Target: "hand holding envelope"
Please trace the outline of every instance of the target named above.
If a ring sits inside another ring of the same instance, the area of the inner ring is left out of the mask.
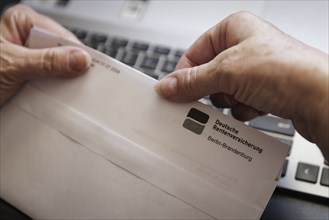
[[[84,50],[74,47],[69,46],[65,47],[49,48],[42,48],[38,50],[32,50],[23,46],[28,37],[30,29],[33,25],[37,25],[79,44],[81,43],[72,33],[50,18],[36,12],[28,6],[18,4],[6,10],[1,18],[0,23],[1,32],[0,34],[1,56],[0,85],[0,106],[13,96],[24,84],[28,80],[36,78],[53,76],[70,77],[82,74],[89,66],[91,62],[90,56]]]
[[[259,218],[263,211],[277,183],[276,178],[279,174],[288,149],[285,145],[253,129],[198,102],[182,104],[173,104],[159,97],[154,91],[155,80],[105,55],[85,46],[75,45],[84,48],[92,57],[92,66],[86,74],[74,79],[42,79],[29,82],[18,95],[1,109],[1,196],[34,218],[123,218],[127,219],[146,218],[186,219]],[[60,45],[74,45],[76,44],[38,28],[33,28],[27,45],[32,48],[54,47]]]

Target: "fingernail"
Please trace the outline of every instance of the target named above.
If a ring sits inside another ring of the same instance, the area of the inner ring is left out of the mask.
[[[169,97],[173,96],[177,94],[177,81],[176,77],[165,77],[156,84],[155,89],[158,94],[163,97]]]
[[[71,69],[72,70],[77,71],[81,71],[85,70],[89,67],[91,63],[91,59],[90,55],[86,52],[82,50],[74,50],[70,52],[69,57],[69,65]]]

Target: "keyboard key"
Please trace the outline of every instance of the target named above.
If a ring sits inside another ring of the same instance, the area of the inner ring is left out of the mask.
[[[133,53],[133,52],[126,51],[126,53],[125,51],[121,60],[124,63],[130,66],[133,66],[135,63],[137,59],[138,55],[137,53]]]
[[[329,169],[327,168],[323,168],[322,170],[321,181],[320,179],[320,184],[325,186],[329,186]]]
[[[142,68],[150,69],[154,70],[156,67],[158,63],[158,61],[159,59],[155,57],[145,56],[141,65]]]
[[[134,43],[132,48],[135,50],[142,51],[147,51],[149,47],[149,44],[147,43],[140,42],[136,42]]]
[[[105,43],[107,39],[107,35],[98,33],[96,33],[91,36],[91,40],[92,42]]]
[[[184,51],[182,50],[178,50],[176,51],[175,51],[174,55],[179,58],[184,54]]]
[[[158,79],[158,75],[147,73],[147,75],[155,79]]]
[[[87,34],[87,31],[80,29],[73,29],[72,32],[78,39],[82,41],[86,38]]]
[[[295,130],[290,120],[269,116],[260,116],[250,121],[249,124],[252,127],[263,130],[276,133],[292,136],[294,135]]]
[[[177,64],[177,62],[175,61],[166,60],[161,70],[164,72],[169,73],[174,71]]]
[[[128,40],[123,38],[114,38],[112,41],[111,46],[115,48],[124,47],[126,47],[128,43]]]
[[[56,2],[56,6],[57,5],[61,7],[65,7],[68,3],[70,0],[57,0]]]
[[[164,55],[168,55],[170,52],[170,48],[168,47],[164,47],[156,46],[153,51],[155,53],[161,54]]]
[[[146,75],[147,75],[155,79],[159,79],[159,75],[156,74],[154,70],[142,68],[137,68],[137,69]]]
[[[283,166],[281,174],[281,177],[284,177],[286,175],[288,164],[288,160],[286,159]]]
[[[316,183],[317,181],[318,176],[319,168],[320,167],[309,164],[299,162],[298,165],[296,174],[295,178],[298,180],[304,181],[312,183]]]
[[[85,41],[84,43],[88,46],[92,48],[97,50],[99,45],[101,44],[99,42],[89,41]]]
[[[118,50],[110,47],[106,47],[108,48],[104,48],[102,52],[112,57],[113,58],[115,58],[117,54]]]

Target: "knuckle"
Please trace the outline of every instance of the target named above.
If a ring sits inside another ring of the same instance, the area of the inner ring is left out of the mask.
[[[215,71],[222,74],[219,74],[223,77],[228,77],[232,75],[232,72],[237,72],[233,70],[235,69],[233,68],[237,66],[235,64],[237,57],[236,59],[236,55],[234,51],[231,52],[233,53],[222,53],[220,57],[219,55],[215,61],[214,59]]]
[[[17,11],[13,8],[17,6],[15,6],[6,10],[3,16],[3,21],[5,24],[9,24],[12,18],[16,17],[18,13],[18,11]]]
[[[242,19],[247,20],[253,18],[255,15],[254,14],[250,12],[245,10],[240,10],[242,11],[239,11],[231,15],[231,17],[235,19],[240,19],[238,20]]]
[[[184,75],[183,84],[184,88],[189,92],[190,92],[194,91],[198,89],[197,86],[197,78],[198,66],[194,66],[196,67],[189,68],[187,74]]]
[[[213,78],[212,80],[214,88],[216,88],[223,92],[230,94],[234,94],[236,91],[235,92],[236,87],[234,86],[238,79],[241,71],[241,68],[243,68],[239,62],[240,56],[238,51],[230,47],[230,51],[223,52],[220,56],[217,56],[215,60],[212,61],[210,65],[214,67],[213,68],[212,72],[216,74],[212,74]]]
[[[10,18],[16,17],[23,13],[26,13],[26,11],[30,11],[31,10],[30,7],[23,5],[16,5],[11,7],[6,10],[3,16],[3,19],[7,20],[8,19],[12,19]]]
[[[248,11],[239,11],[227,17],[227,29],[229,29],[231,34],[233,33],[237,39],[245,38],[245,35],[249,33],[253,30],[256,30],[255,25],[259,25],[257,21],[259,20],[256,15],[255,15]]]
[[[4,36],[9,40],[14,43],[21,45],[23,44],[30,29],[33,24],[33,16],[31,16],[33,11],[30,7],[22,5],[17,5],[11,7],[5,11],[2,17],[1,22],[4,26],[5,31],[4,32]]]
[[[59,65],[58,64],[59,62],[58,55],[55,50],[51,49],[47,50],[45,50],[42,55],[41,58],[40,63],[41,61],[42,68],[45,72],[49,72],[50,73],[54,72],[61,71],[61,69]]]

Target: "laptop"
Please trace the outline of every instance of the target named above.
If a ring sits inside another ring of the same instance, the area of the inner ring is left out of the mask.
[[[328,1],[290,1],[286,2],[264,1],[134,1],[95,1],[61,0],[54,1],[40,0],[25,0],[22,4],[27,4],[36,10],[54,19],[69,29],[85,44],[129,65],[156,79],[160,79],[167,74],[173,71],[176,64],[184,52],[201,34],[232,13],[242,10],[248,10],[271,22],[285,32],[306,43],[328,53]],[[291,147],[290,152],[286,159],[278,187],[285,189],[323,198],[329,198],[329,169],[319,149],[298,134],[290,121],[270,115],[266,115],[247,122],[247,124],[283,142]],[[230,109],[217,109],[223,113],[230,115]],[[205,97],[201,101],[207,104],[211,105],[209,98]]]

